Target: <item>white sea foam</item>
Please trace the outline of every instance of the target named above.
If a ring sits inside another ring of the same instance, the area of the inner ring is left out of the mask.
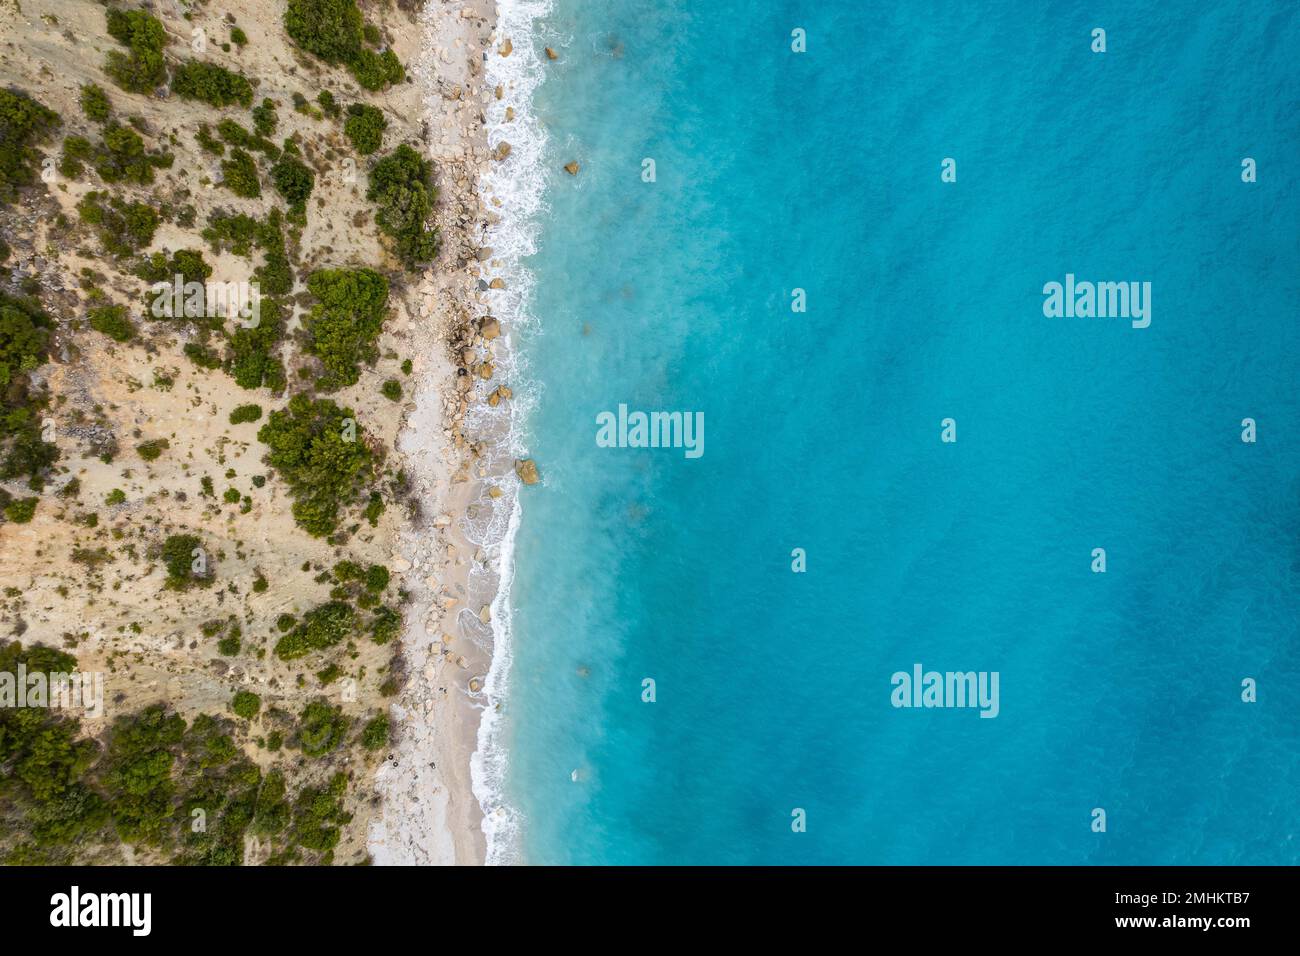
[[[524,455],[523,427],[539,389],[528,381],[522,357],[514,346],[514,333],[535,321],[529,311],[534,278],[522,261],[534,253],[544,211],[546,133],[533,112],[533,93],[544,78],[544,54],[534,47],[535,21],[551,12],[551,0],[497,0],[498,18],[494,48],[488,52],[485,68],[487,88],[503,87],[503,99],[490,99],[487,111],[489,148],[495,149],[504,140],[512,147],[506,162],[493,162],[480,181],[481,193],[501,217],[479,240],[491,249],[507,288],[488,293],[492,313],[500,319],[503,331],[496,350],[497,379],[510,383],[515,397],[494,409],[483,402],[473,403],[464,426],[468,435],[489,439],[487,464],[490,475],[510,473],[514,459]],[[514,543],[522,515],[517,483],[509,482],[501,498],[481,496],[474,514],[466,518],[465,533],[485,553],[487,572],[470,572],[470,607],[479,606],[473,597],[492,594],[490,636],[468,608],[460,620],[468,632],[491,641],[491,662],[482,692],[484,704],[471,763],[472,789],[483,811],[488,865],[523,862],[520,844],[521,812],[507,801],[504,788],[509,757],[503,739],[512,656],[511,586],[514,574]],[[508,37],[513,47],[510,57],[499,56],[499,45]],[[505,121],[506,107],[514,108],[513,120]],[[486,383],[475,386],[482,392],[489,389]]]

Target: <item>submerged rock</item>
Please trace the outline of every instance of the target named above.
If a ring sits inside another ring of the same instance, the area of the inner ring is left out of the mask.
[[[524,484],[531,485],[540,482],[540,476],[538,468],[535,462],[531,459],[515,460],[514,467],[517,475]]]
[[[576,176],[580,169],[579,163],[575,161],[571,161],[562,168],[572,176]]]

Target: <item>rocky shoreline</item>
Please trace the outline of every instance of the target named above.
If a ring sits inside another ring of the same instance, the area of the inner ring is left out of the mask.
[[[427,5],[421,16],[423,53],[413,72],[424,91],[429,155],[437,165],[443,253],[418,286],[412,340],[418,385],[398,442],[422,510],[403,537],[394,567],[403,569],[410,600],[402,648],[407,683],[392,707],[398,742],[375,780],[382,803],[370,825],[369,848],[376,864],[482,864],[485,854],[482,813],[471,787],[470,768],[483,701],[481,694],[492,651],[488,624],[490,598],[471,582],[471,571],[485,568],[485,555],[466,535],[465,518],[482,498],[502,495],[487,467],[489,438],[470,438],[464,429],[472,402],[485,401],[494,408],[514,397],[509,385],[498,382],[484,398],[474,386],[491,379],[495,371],[488,351],[500,332],[499,321],[487,314],[483,295],[492,252],[476,243],[496,217],[479,196],[479,178],[490,157],[483,108],[492,92],[483,85],[483,55],[490,47],[497,16],[493,0]]]

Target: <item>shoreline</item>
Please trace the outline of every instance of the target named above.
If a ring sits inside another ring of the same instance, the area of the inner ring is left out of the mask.
[[[508,756],[500,736],[512,661],[510,596],[514,539],[521,517],[519,461],[527,456],[520,432],[533,395],[511,334],[531,321],[527,308],[533,276],[520,261],[536,252],[535,216],[543,207],[546,134],[531,112],[532,94],[545,75],[546,61],[531,42],[536,20],[550,11],[549,0],[516,3],[473,0],[423,9],[420,57],[413,70],[425,102],[426,151],[437,167],[443,251],[418,286],[418,320],[412,323],[417,389],[397,442],[421,506],[392,562],[411,597],[402,643],[407,683],[391,707],[399,736],[374,781],[382,800],[368,831],[367,846],[378,864],[506,864],[523,862],[518,839],[522,817],[502,796]]]
[[[491,648],[490,666],[483,689],[484,704],[471,763],[472,790],[482,809],[487,865],[525,863],[521,837],[524,815],[504,795],[510,753],[503,735],[513,665],[512,588],[514,576],[514,543],[522,519],[524,486],[545,481],[536,464],[529,456],[523,428],[540,388],[530,379],[525,358],[514,345],[514,334],[536,322],[529,310],[534,276],[524,261],[537,252],[538,216],[545,208],[547,134],[533,112],[534,95],[558,54],[537,44],[539,20],[551,13],[551,0],[498,0],[496,28],[485,58],[486,87],[492,89],[485,114],[489,161],[482,177],[482,195],[493,211],[485,219],[475,301],[481,306],[480,335],[461,336],[456,352],[470,369],[471,392],[481,400],[470,405],[465,425],[480,442],[482,453],[477,476],[490,482],[465,522],[473,538],[482,544],[483,559],[470,578],[476,594],[490,604],[490,613],[471,622]]]
[[[492,602],[479,573],[487,557],[466,531],[494,476],[483,465],[486,448],[461,432],[475,395],[460,350],[473,340],[478,317],[487,313],[480,289],[481,238],[491,217],[480,196],[480,179],[490,161],[483,112],[491,91],[484,81],[483,54],[490,50],[496,24],[495,0],[467,0],[451,6],[428,3],[420,14],[421,49],[413,70],[425,109],[426,153],[436,164],[439,224],[443,246],[437,261],[419,282],[412,334],[416,391],[397,441],[420,508],[402,537],[394,563],[410,596],[402,642],[406,684],[391,706],[398,740],[374,779],[382,800],[366,839],[375,864],[483,864],[487,856],[482,809],[473,788],[470,769],[486,700],[483,689],[494,649],[481,609]]]

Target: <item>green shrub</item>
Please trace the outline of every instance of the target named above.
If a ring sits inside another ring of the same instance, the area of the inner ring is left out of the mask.
[[[180,249],[168,256],[165,252],[157,252],[138,262],[132,271],[137,277],[151,284],[164,282],[171,286],[178,276],[182,284],[195,283],[203,284],[213,273],[213,267],[207,264],[202,251],[193,249]]]
[[[251,111],[256,131],[264,137],[269,137],[275,133],[278,123],[274,102],[268,98],[264,98],[262,102]]]
[[[395,53],[390,49],[380,54],[363,48],[350,65],[353,74],[359,84],[364,88],[371,91],[378,91],[388,85],[402,82],[405,78],[405,71]]]
[[[344,583],[359,581],[364,579],[365,569],[358,563],[348,560],[343,560],[336,563],[331,570],[334,580]]]
[[[214,578],[213,570],[208,564],[206,552],[202,549],[198,536],[184,534],[167,536],[161,548],[161,556],[166,569],[165,587],[172,590],[184,590],[196,584],[202,587],[210,585]],[[196,569],[195,565],[202,557],[202,566]]]
[[[314,189],[314,174],[308,166],[295,156],[285,152],[271,170],[271,178],[276,189],[285,199],[291,211],[300,215],[305,212],[306,202]]]
[[[332,118],[336,118],[341,114],[341,109],[337,103],[332,93],[328,90],[322,90],[317,96],[317,101],[324,113]]]
[[[59,459],[58,447],[53,443],[44,441],[41,414],[48,401],[45,391],[33,386],[30,373],[46,361],[53,322],[35,299],[19,298],[0,292],[0,452],[0,479],[8,480],[23,476],[36,481],[42,471]]]
[[[308,350],[322,362],[324,373],[317,383],[318,387],[330,391],[358,382],[360,361],[372,364],[378,357],[376,342],[385,317],[389,289],[387,280],[371,269],[354,270],[318,270],[308,280],[308,289],[318,300],[304,322],[308,340]]]
[[[69,135],[64,140],[58,169],[61,175],[70,180],[79,179],[84,170],[84,164],[93,160],[96,154],[96,149],[90,141],[78,135]]]
[[[148,93],[166,81],[167,71],[161,51],[168,41],[162,22],[142,10],[123,11],[109,8],[106,12],[108,34],[128,48],[129,53],[110,51],[104,68],[106,73],[122,88],[130,92]]]
[[[259,420],[262,416],[262,409],[260,405],[256,404],[242,404],[233,409],[229,416],[229,420],[231,424],[240,424]]]
[[[154,168],[169,168],[174,162],[173,154],[167,152],[146,150],[143,140],[135,130],[111,121],[104,130],[102,141],[97,147],[81,136],[70,136],[65,139],[59,170],[65,176],[71,179],[79,178],[83,169],[83,163],[90,162],[102,180],[107,183],[127,182],[144,185],[154,182]]]
[[[218,139],[213,136],[210,127],[207,123],[202,123],[196,135],[196,141],[203,150],[218,155],[224,154],[225,150],[225,145]]]
[[[39,499],[34,497],[12,499],[5,504],[3,510],[6,519],[15,523],[27,523],[31,521],[34,515]]]
[[[292,660],[303,656],[313,650],[323,650],[336,644],[352,635],[356,629],[356,615],[352,607],[345,602],[333,601],[315,608],[305,614],[302,621],[278,640],[273,652],[283,660]]]
[[[382,749],[388,745],[391,731],[389,717],[385,714],[380,714],[368,722],[363,730],[361,737],[361,744],[368,750],[372,751]]]
[[[287,33],[299,46],[333,65],[346,64],[363,87],[375,90],[404,79],[404,71],[395,54],[390,49],[381,55],[363,47],[366,31],[363,17],[354,0],[289,0],[284,20]]]
[[[177,67],[173,73],[172,90],[182,98],[199,100],[217,108],[223,108],[237,103],[245,107],[251,106],[253,98],[253,87],[243,75],[206,61],[191,60]]]
[[[289,823],[291,811],[285,796],[286,789],[283,771],[276,767],[267,774],[257,798],[252,827],[259,834],[269,836],[281,832]],[[279,750],[282,743],[282,733],[274,731],[267,737],[267,750]]]
[[[248,720],[252,719],[260,712],[261,700],[257,694],[242,690],[236,692],[231,701],[231,709],[238,716]]]
[[[286,30],[291,38],[303,49],[332,64],[351,63],[361,51],[363,35],[363,17],[354,0],[289,0],[284,18]]]
[[[373,612],[370,628],[370,635],[373,642],[380,645],[385,644],[394,639],[400,634],[401,626],[401,617],[399,613],[386,606],[381,606]]]
[[[382,144],[382,136],[386,126],[386,120],[381,110],[365,104],[354,104],[348,107],[348,117],[344,125],[344,132],[358,153],[365,155],[375,152]]]
[[[97,151],[94,161],[96,171],[105,182],[115,182],[124,181],[143,185],[153,182],[155,168],[169,168],[174,160],[170,153],[147,151],[141,138],[135,130],[110,122],[104,131],[102,148]]]
[[[433,165],[404,143],[376,164],[370,174],[367,198],[378,203],[376,221],[381,230],[393,238],[398,257],[408,269],[414,270],[436,256],[439,244],[437,230],[426,227],[426,221],[431,213],[436,193],[432,183]]]
[[[327,788],[304,788],[295,801],[292,830],[297,843],[303,847],[321,852],[320,864],[328,865],[332,860],[333,850],[339,841],[340,833],[338,825],[349,823],[353,817],[344,810],[343,798],[346,792],[347,780],[345,773],[336,773]]]
[[[115,828],[126,842],[163,843],[172,825],[173,802],[176,790],[172,775],[186,728],[185,720],[176,715],[168,715],[162,706],[153,706],[134,717],[119,718],[114,722],[100,775],[105,785],[114,796],[110,799]]]
[[[95,227],[106,251],[115,256],[127,256],[150,244],[160,220],[158,212],[150,206],[140,202],[127,203],[116,197],[106,198],[106,194],[92,191],[79,202],[77,207],[81,220]]]
[[[223,184],[238,196],[249,198],[258,198],[261,194],[260,183],[255,163],[250,155],[242,149],[234,148],[231,152],[231,159],[222,162]]]
[[[316,676],[321,685],[325,686],[340,678],[346,672],[336,663],[332,662],[320,671],[316,672]]]
[[[153,461],[159,458],[163,452],[170,447],[168,439],[164,438],[147,441],[135,447],[141,458],[147,461]]]
[[[135,336],[135,328],[127,314],[126,306],[118,305],[110,305],[91,309],[88,313],[88,318],[91,328],[105,335],[118,342],[126,342]]]
[[[229,635],[222,638],[218,643],[218,652],[224,656],[236,656],[240,651],[242,644],[240,636],[236,635]]]
[[[230,33],[231,41],[241,48],[249,43],[247,35],[239,26],[232,26]]]
[[[381,496],[378,492],[371,492],[368,502],[363,512],[363,515],[371,527],[376,527],[379,519],[385,509]]]
[[[293,274],[286,254],[281,212],[273,208],[263,224],[245,214],[232,215],[221,213],[213,214],[202,234],[216,249],[227,249],[241,256],[250,256],[254,248],[264,250],[264,260],[255,273],[262,294],[268,296],[284,295],[293,288]]]
[[[106,505],[111,506],[115,506],[126,502],[126,494],[120,489],[113,489],[105,498]]]
[[[337,527],[339,510],[355,501],[361,486],[370,480],[373,472],[372,455],[362,438],[353,411],[324,399],[311,399],[301,394],[293,396],[285,410],[271,412],[258,434],[258,439],[269,447],[267,461],[288,485],[290,494],[295,500],[292,511],[297,522],[313,536],[325,536]]]
[[[221,367],[222,359],[215,351],[206,345],[198,342],[190,342],[183,345],[183,354],[197,366],[204,369],[213,370]]]
[[[258,151],[272,159],[278,158],[281,151],[275,144],[262,135],[251,133],[235,120],[227,118],[218,123],[217,133],[226,143],[247,149]]]
[[[381,388],[381,393],[390,400],[395,402],[400,401],[402,394],[402,385],[395,379],[388,379],[383,384]]]
[[[26,379],[28,373],[43,364],[47,357],[52,324],[49,318],[34,300],[17,299],[0,293],[0,396],[12,385]]]
[[[226,364],[226,370],[241,388],[251,389],[264,386],[275,392],[283,391],[286,383],[283,365],[274,353],[283,329],[279,302],[273,298],[266,297],[261,300],[259,325],[247,328],[238,325],[229,332],[229,357]]]
[[[279,295],[288,293],[292,290],[294,282],[293,272],[286,252],[282,215],[278,209],[272,209],[260,230],[260,247],[264,253],[262,265],[255,270],[255,276],[264,295]]]
[[[293,272],[283,248],[283,240],[278,248],[270,248],[266,250],[263,263],[256,269],[254,274],[264,295],[278,295],[290,292],[293,287]]]
[[[234,504],[239,502],[241,495],[237,489],[233,488],[228,488],[223,494],[223,500],[227,503]]]
[[[216,251],[226,249],[238,255],[247,257],[251,255],[255,245],[260,245],[260,225],[257,220],[246,214],[230,214],[222,212],[215,212],[210,215],[207,226],[201,233]]]
[[[340,708],[333,707],[322,697],[309,702],[301,713],[298,734],[303,754],[309,756],[321,756],[335,749],[343,740],[347,732],[349,721],[342,713]]]
[[[389,569],[381,565],[372,565],[365,571],[365,587],[372,592],[381,593],[388,587],[390,580]]]
[[[35,182],[35,168],[40,156],[34,146],[47,140],[61,121],[58,115],[24,93],[0,88],[0,205],[14,201],[18,188]]]
[[[86,117],[95,122],[100,123],[106,122],[111,114],[112,109],[111,102],[105,90],[93,82],[82,85],[79,100],[81,108]]]

